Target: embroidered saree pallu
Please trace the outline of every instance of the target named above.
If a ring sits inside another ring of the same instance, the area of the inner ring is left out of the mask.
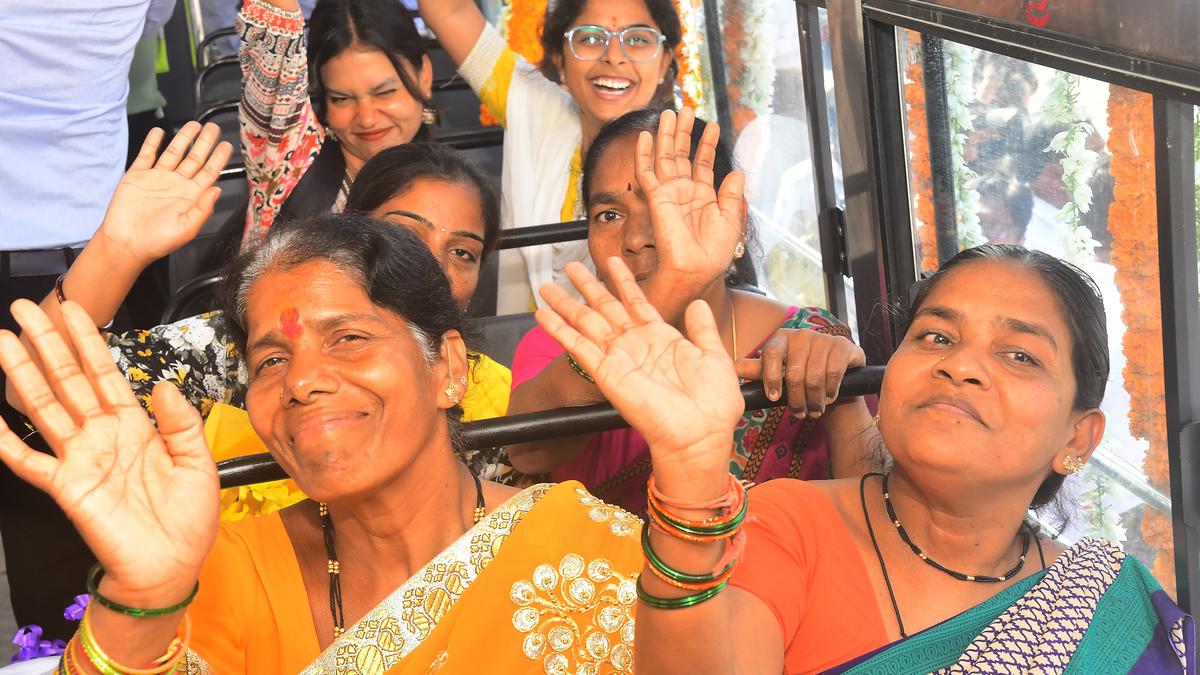
[[[1140,562],[1103,540],[1085,539],[1062,554],[1047,570],[1027,578],[963,614],[827,672],[840,674],[919,673],[1075,673],[1090,675],[1109,673],[1196,673],[1194,621],[1175,604]]]

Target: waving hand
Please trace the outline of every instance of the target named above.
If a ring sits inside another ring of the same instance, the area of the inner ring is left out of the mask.
[[[217,142],[220,131],[216,124],[201,125],[196,122],[187,122],[156,160],[156,154],[164,136],[162,129],[154,129],[147,136],[136,158],[118,185],[97,235],[105,238],[115,245],[113,250],[126,252],[145,264],[169,254],[191,241],[212,212],[221,190],[214,185],[233,150],[228,142]]]
[[[608,260],[609,278],[614,282],[621,300],[612,295],[580,264],[568,265],[566,273],[588,302],[586,306],[571,298],[563,289],[547,284],[540,290],[550,307],[537,310],[537,321],[594,377],[596,384],[627,421],[642,434],[650,447],[655,473],[662,482],[678,486],[678,494],[712,485],[723,487],[732,445],[732,431],[744,408],[734,368],[720,338],[710,308],[702,301],[694,301],[685,311],[686,337],[664,321],[643,295],[630,271],[619,258]]]
[[[694,158],[690,158],[691,134],[695,119],[694,110],[684,107],[678,115],[669,110],[662,113],[656,137],[644,132],[638,137],[635,161],[636,179],[648,201],[658,257],[659,275],[671,283],[687,285],[694,298],[729,268],[737,245],[744,235],[746,212],[743,175],[738,170],[728,174],[717,190],[714,185],[714,165],[720,130],[716,123],[708,123],[705,127]]]
[[[0,457],[17,475],[52,496],[69,517],[106,570],[104,593],[119,602],[144,607],[168,606],[187,595],[214,540],[217,526],[218,484],[214,465],[204,439],[200,417],[172,385],[160,383],[152,395],[159,428],[154,427],[114,364],[102,337],[80,306],[69,302],[62,306],[68,341],[58,333],[38,305],[19,299],[11,310],[36,352],[42,367],[37,366],[23,344],[9,331],[0,331],[0,364],[38,428],[55,452],[54,457],[34,451],[0,421]]]

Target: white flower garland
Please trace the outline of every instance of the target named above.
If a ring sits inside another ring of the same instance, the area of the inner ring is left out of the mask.
[[[948,41],[942,41],[945,58],[945,80],[947,111],[950,130],[951,162],[954,185],[956,226],[958,243],[961,248],[968,248],[988,242],[983,232],[978,214],[980,203],[979,193],[973,187],[978,177],[965,161],[965,149],[968,133],[974,129],[970,107],[974,95],[973,78],[973,66],[975,50],[967,46]]]
[[[1094,249],[1100,244],[1093,238],[1089,229],[1081,224],[1081,215],[1090,211],[1092,200],[1091,180],[1099,154],[1085,147],[1087,138],[1095,131],[1086,120],[1079,99],[1080,76],[1060,71],[1050,83],[1050,91],[1043,111],[1051,120],[1066,126],[1065,130],[1056,134],[1045,151],[1063,154],[1060,164],[1063,168],[1063,186],[1070,198],[1057,215],[1056,220],[1068,229],[1063,233],[1067,260],[1079,266],[1094,260]]]
[[[771,114],[774,91],[775,67],[775,55],[773,41],[769,38],[768,5],[767,0],[725,0],[722,6],[722,23],[727,26],[730,22],[729,15],[733,12],[740,12],[742,16],[742,43],[737,46],[740,51],[743,63],[743,71],[741,75],[741,105],[759,116]]]
[[[702,8],[696,6],[692,0],[678,0],[678,6],[684,35],[698,38],[684,41],[681,45],[681,59],[680,68],[683,75],[680,84],[680,91],[688,99],[694,102],[700,116],[709,120],[716,119],[715,106],[706,93],[705,83],[710,80],[705,76],[708,68],[702,47],[704,43],[704,28]]]

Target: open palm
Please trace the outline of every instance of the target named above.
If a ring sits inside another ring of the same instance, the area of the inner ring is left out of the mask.
[[[40,369],[14,334],[0,331],[0,364],[37,426],[54,451],[54,457],[33,451],[0,422],[0,457],[19,476],[52,496],[71,520],[106,571],[105,586],[127,601],[162,605],[176,601],[192,586],[215,537],[218,508],[218,481],[198,415],[172,385],[159,383],[152,397],[159,426],[156,430],[113,362],[103,340],[80,306],[68,302],[62,306],[70,347],[39,307],[28,301],[17,301],[11,310],[43,363]]]
[[[660,272],[668,272],[672,283],[685,279],[697,294],[726,272],[734,256],[735,248],[744,235],[745,203],[743,196],[744,178],[740,172],[730,172],[722,182],[719,191],[714,186],[714,165],[720,126],[709,122],[705,127],[694,158],[690,158],[691,134],[695,119],[694,112],[685,106],[678,115],[671,111],[662,113],[656,137],[644,131],[638,138],[635,160],[635,175],[648,201]]]
[[[98,234],[116,245],[115,249],[126,252],[145,264],[169,254],[191,241],[211,214],[220,190],[214,185],[232,152],[229,142],[217,142],[220,131],[214,123],[203,126],[189,121],[176,135],[156,161],[156,153],[165,133],[155,128],[147,136],[137,157],[116,188]]]
[[[733,364],[725,350],[709,307],[701,300],[690,304],[685,315],[687,338],[664,321],[642,293],[629,270],[620,259],[608,260],[608,271],[621,297],[620,301],[580,264],[569,265],[566,272],[590,305],[586,306],[571,298],[564,290],[548,284],[540,290],[550,307],[537,310],[537,321],[591,374],[604,395],[649,444],[655,470],[686,465],[694,470],[726,472],[732,441],[732,431],[744,408]]]

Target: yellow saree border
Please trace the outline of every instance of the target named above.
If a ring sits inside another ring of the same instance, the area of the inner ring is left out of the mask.
[[[526,489],[511,498],[434,558],[389,596],[352,626],[303,671],[307,675],[334,673],[338,675],[381,675],[421,645],[456,602],[491,562],[512,530],[554,486],[549,484],[539,484]]]

